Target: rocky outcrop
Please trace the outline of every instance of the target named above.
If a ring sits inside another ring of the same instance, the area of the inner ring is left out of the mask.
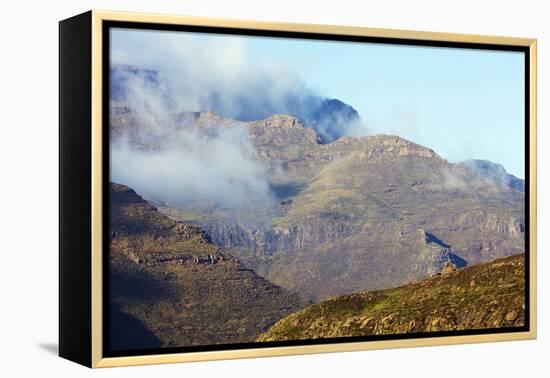
[[[270,145],[268,147],[277,147],[293,145],[308,145],[313,146],[319,143],[319,139],[314,130],[304,127],[303,123],[297,118],[287,115],[274,115],[263,120],[255,121],[246,124],[249,130],[250,138],[256,146]]]
[[[419,145],[396,136],[384,135],[378,135],[370,137],[368,147],[364,151],[360,151],[357,156],[360,159],[375,161],[384,158],[393,158],[410,156],[424,158],[441,160],[441,158],[432,150]]]

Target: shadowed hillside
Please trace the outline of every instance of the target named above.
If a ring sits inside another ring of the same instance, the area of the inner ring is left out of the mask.
[[[230,254],[213,245],[206,234],[197,227],[174,221],[161,214],[128,187],[111,183],[110,188],[111,236],[110,265],[111,348],[115,350],[134,348],[139,349],[162,347],[251,342],[279,319],[289,313],[304,307],[307,303],[298,297],[260,277],[244,266]]]

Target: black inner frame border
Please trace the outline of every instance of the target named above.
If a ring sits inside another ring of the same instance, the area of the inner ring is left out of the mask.
[[[526,332],[530,330],[530,221],[530,53],[529,46],[505,45],[462,42],[438,41],[413,39],[315,33],[247,29],[209,26],[179,25],[123,21],[102,21],[102,68],[103,72],[102,83],[102,140],[103,144],[102,159],[103,218],[102,223],[103,238],[102,243],[103,258],[102,269],[102,303],[103,307],[102,314],[103,326],[102,331],[102,358],[147,355],[155,355],[209,351],[220,351],[292,346],[321,345],[373,341],[433,338],[448,336],[479,335]],[[110,350],[109,284],[110,222],[110,110],[110,28],[121,28],[145,30],[192,32],[211,34],[315,40],[326,41],[355,42],[430,47],[454,48],[516,52],[524,52],[524,85],[525,171],[525,325],[521,327],[508,327],[481,329],[364,336],[269,342],[259,342],[158,348],[152,349]]]

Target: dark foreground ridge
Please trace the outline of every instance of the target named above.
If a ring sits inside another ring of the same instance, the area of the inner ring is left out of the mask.
[[[111,316],[110,343],[111,350],[146,349],[150,348],[252,342],[279,319],[307,305],[301,298],[260,277],[244,266],[230,254],[212,244],[207,236],[200,228],[175,221],[161,214],[128,187],[111,183],[110,188],[111,205],[110,293],[109,303]]]

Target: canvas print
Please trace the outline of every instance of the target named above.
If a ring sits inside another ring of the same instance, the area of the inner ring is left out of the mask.
[[[521,329],[526,325],[525,53],[514,51],[373,42],[358,42],[175,30],[111,27],[109,39],[109,239],[106,307],[107,349],[111,353],[176,348],[222,348],[226,346],[288,345],[292,343],[367,340],[399,335],[406,337]]]

